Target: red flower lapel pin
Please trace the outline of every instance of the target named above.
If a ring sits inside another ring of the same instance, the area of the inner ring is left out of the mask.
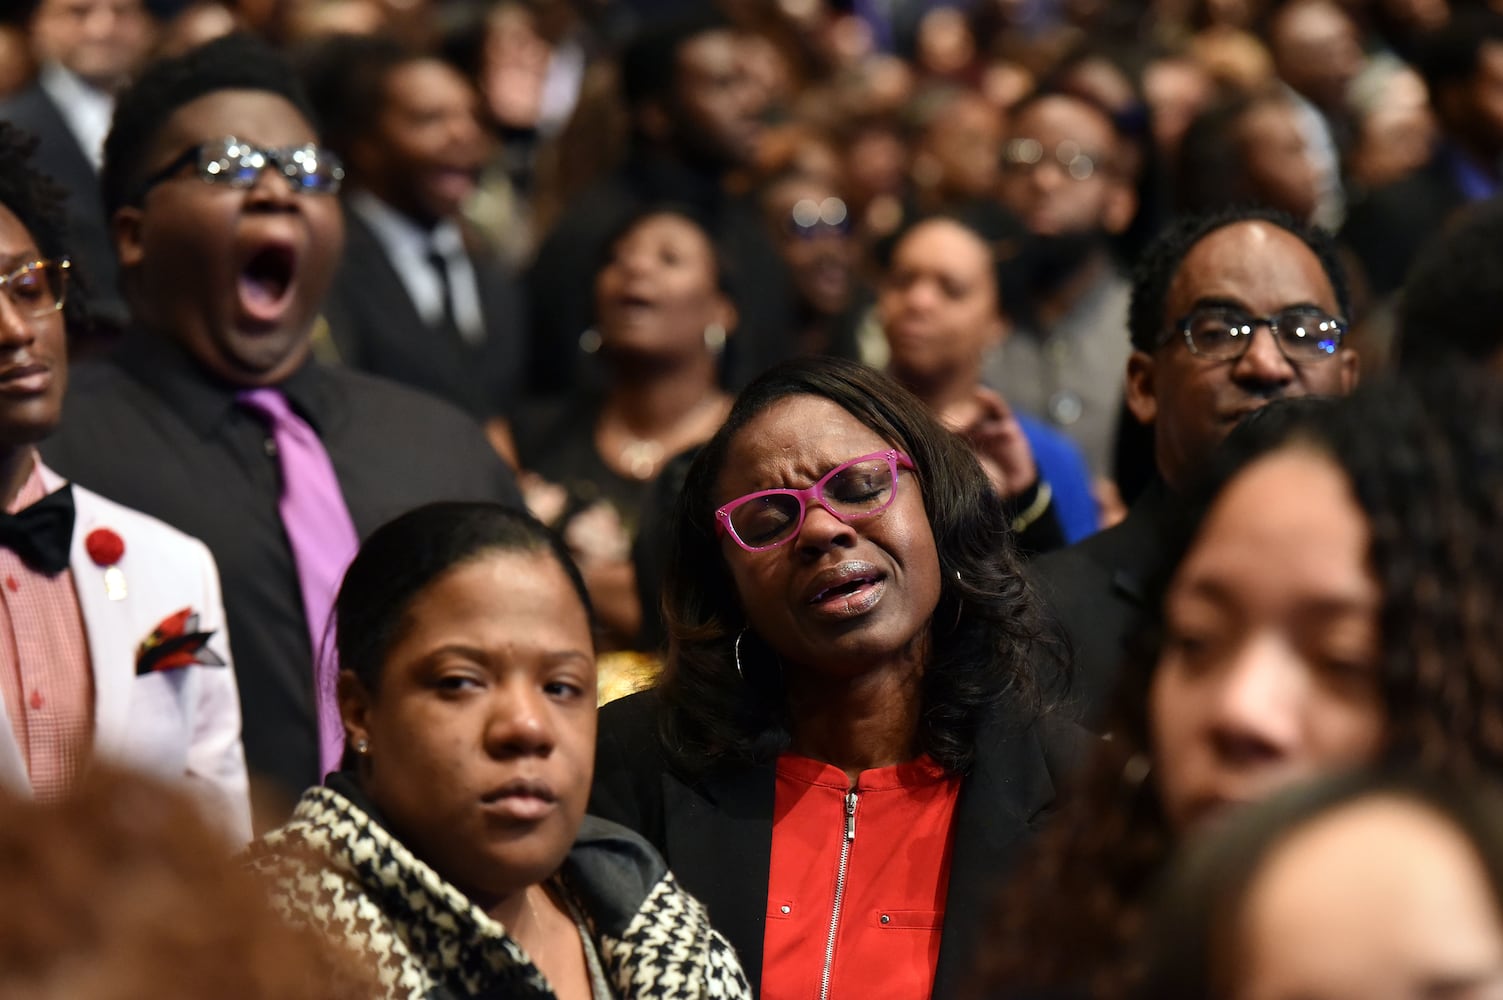
[[[112,601],[124,600],[127,595],[127,589],[124,575],[117,564],[124,555],[125,547],[123,539],[111,529],[101,527],[93,530],[86,536],[85,547],[90,557],[96,564],[104,569],[104,579],[107,597]]]
[[[140,645],[137,654],[136,675],[142,675],[195,665],[224,666],[226,661],[206,645],[214,633],[199,630],[199,615],[190,608],[184,608],[163,620]]]

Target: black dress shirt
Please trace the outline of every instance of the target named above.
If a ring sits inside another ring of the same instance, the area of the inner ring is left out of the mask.
[[[280,470],[267,428],[253,413],[235,403],[236,388],[212,379],[177,347],[160,338],[132,332],[111,358],[74,368],[62,428],[42,446],[45,459],[53,469],[114,500],[157,517],[206,542],[218,563],[242,705],[245,749],[250,770],[294,795],[319,780],[311,647],[295,563],[279,517]],[[355,527],[363,539],[389,519],[426,502],[451,499],[521,503],[513,478],[470,418],[436,399],[371,376],[310,361],[279,386],[294,407],[318,433],[331,458]]]

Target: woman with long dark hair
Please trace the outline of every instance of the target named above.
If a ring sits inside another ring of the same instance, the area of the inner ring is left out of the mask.
[[[1214,817],[1313,774],[1379,760],[1423,763],[1448,774],[1497,769],[1503,760],[1503,526],[1503,388],[1459,371],[1421,385],[1393,383],[1365,388],[1346,401],[1274,403],[1233,434],[1180,544],[1154,620],[1127,665],[1108,728],[1113,738],[1100,746],[1078,794],[1043,835],[996,909],[981,981],[988,996],[1087,995],[1110,998],[1128,995],[1136,976],[1130,952],[1150,890],[1174,846]]]
[[[968,969],[980,909],[1011,853],[1050,805],[1074,744],[1073,733],[1047,723],[1052,645],[1011,541],[1007,514],[966,443],[938,425],[922,403],[879,371],[828,357],[785,363],[749,385],[691,468],[677,507],[664,603],[671,647],[661,687],[604,709],[592,809],[642,832],[660,850],[736,948],[761,996],[947,996]]]

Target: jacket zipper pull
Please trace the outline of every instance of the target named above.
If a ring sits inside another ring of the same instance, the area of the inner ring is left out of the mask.
[[[857,799],[857,792],[853,790],[848,792],[845,798],[845,812],[846,816],[845,837],[847,841],[853,841],[855,837],[855,815]]]

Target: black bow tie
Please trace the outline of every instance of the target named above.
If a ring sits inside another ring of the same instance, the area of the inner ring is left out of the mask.
[[[75,507],[70,483],[13,515],[0,513],[0,546],[14,551],[29,568],[54,577],[69,566],[71,542],[75,519]]]

